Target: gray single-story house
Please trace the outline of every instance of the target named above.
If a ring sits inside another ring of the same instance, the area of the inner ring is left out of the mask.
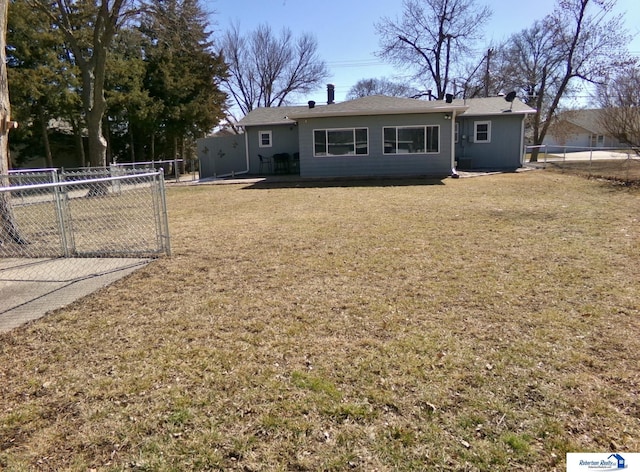
[[[296,173],[303,177],[338,177],[449,176],[455,174],[457,169],[489,169],[512,170],[522,166],[524,151],[524,119],[533,109],[516,99],[509,103],[504,97],[495,97],[464,100],[430,101],[376,95],[343,102],[317,106],[313,101],[306,106],[289,106],[255,109],[237,123],[244,129],[244,134],[223,138],[205,138],[198,141],[201,178],[242,174]]]

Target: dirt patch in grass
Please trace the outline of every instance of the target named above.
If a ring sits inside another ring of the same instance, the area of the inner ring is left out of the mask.
[[[0,336],[0,469],[25,470],[563,470],[567,451],[640,451],[640,298],[637,269],[640,265],[640,195],[571,176],[540,171],[444,181],[444,185],[322,186],[299,188],[255,188],[239,185],[171,188],[168,195],[174,257],[156,262],[105,289],[32,324]]]

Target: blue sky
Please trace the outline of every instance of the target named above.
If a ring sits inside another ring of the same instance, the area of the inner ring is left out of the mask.
[[[331,75],[327,81],[336,85],[336,100],[342,101],[350,88],[360,79],[385,77],[400,80],[403,72],[395,70],[375,56],[380,42],[373,25],[385,16],[394,18],[402,12],[402,0],[203,0],[205,7],[213,12],[214,31],[224,31],[234,22],[239,22],[242,31],[249,32],[262,23],[267,23],[277,32],[283,27],[289,27],[296,36],[302,33],[311,33],[317,38],[319,49],[319,56],[326,62]],[[518,0],[496,0],[484,2],[478,0],[478,4],[489,4],[494,14],[485,28],[485,42],[477,44],[478,50],[484,50],[492,40],[497,42],[527,27],[553,10],[555,0],[537,0],[525,2]],[[640,55],[640,2],[636,0],[618,0],[616,11],[625,14],[628,30],[634,37],[629,49],[636,57]],[[322,87],[308,97],[301,97],[300,102],[305,104],[307,100],[326,101],[326,89]]]

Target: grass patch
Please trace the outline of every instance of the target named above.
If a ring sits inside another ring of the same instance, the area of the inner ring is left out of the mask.
[[[440,186],[419,181],[350,186],[259,187],[248,185],[172,187],[168,195],[174,257],[155,262],[87,298],[0,337],[0,470],[407,470],[563,470],[566,451],[640,451],[640,296],[637,275],[640,264],[640,194],[565,174],[539,171],[469,179],[447,179]]]
[[[603,179],[635,186],[640,185],[640,159],[636,156],[632,155],[629,159],[619,160],[595,160],[591,162],[587,161],[569,161],[563,162],[559,161],[547,162],[548,168],[581,176],[598,179]]]

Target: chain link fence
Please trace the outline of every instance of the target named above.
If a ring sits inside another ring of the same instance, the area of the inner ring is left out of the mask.
[[[60,171],[56,169],[40,169],[36,171],[12,171],[7,175],[0,175],[0,316],[0,330],[15,326],[41,312],[63,305],[103,284],[107,284],[145,264],[152,258],[170,254],[170,244],[163,172],[140,169],[81,169],[70,171]]]
[[[108,170],[57,175],[54,169],[31,173],[25,172],[14,173],[0,177],[0,257],[26,258],[43,257],[154,257],[170,253],[170,247],[163,176],[160,172],[128,173],[121,169],[124,175],[108,176]]]
[[[589,148],[570,146],[531,146],[527,147],[527,153],[531,154],[535,148],[538,152],[538,158],[537,165],[547,168],[592,178],[598,178],[635,185],[640,183],[640,156],[635,149],[625,148]]]

